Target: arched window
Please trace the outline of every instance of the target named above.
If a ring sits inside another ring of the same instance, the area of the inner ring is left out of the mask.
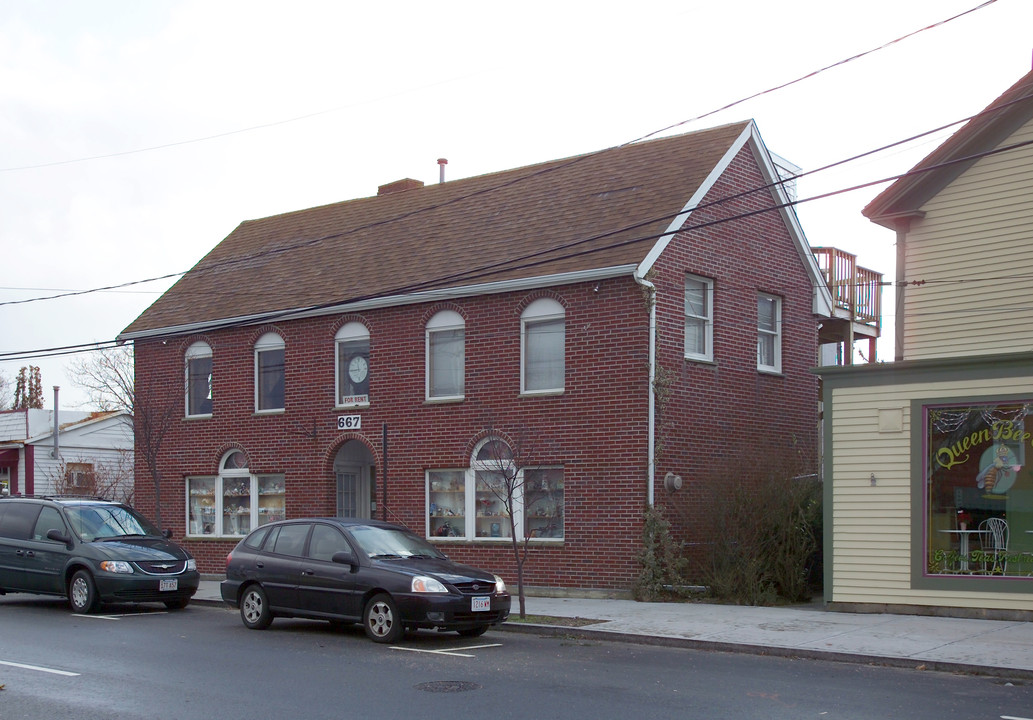
[[[563,391],[565,382],[565,312],[561,303],[549,298],[541,298],[531,303],[521,315],[521,393],[553,393]]]
[[[187,477],[187,533],[192,536],[240,537],[246,535],[255,527],[285,518],[285,488],[283,475],[257,475],[252,473],[246,453],[232,449],[221,458],[217,477]]]
[[[465,320],[457,312],[446,310],[435,314],[426,326],[426,398],[431,399],[461,399],[465,392]]]
[[[285,344],[283,338],[275,332],[267,332],[261,336],[255,345],[255,407],[258,412],[280,411],[284,409],[285,379]]]
[[[187,417],[198,416],[207,416],[212,414],[212,350],[207,343],[199,341],[192,344],[187,350],[185,357],[186,389],[186,413]]]
[[[335,337],[337,373],[336,398],[336,406],[368,405],[370,374],[369,362],[370,348],[370,337],[367,327],[359,322],[348,322],[338,330]]]
[[[506,442],[498,438],[487,438],[475,447],[467,470],[431,470],[427,472],[427,490],[428,504],[427,537],[457,540],[512,540],[513,532],[510,515],[514,517],[517,536],[545,540],[563,540],[564,472],[562,467],[523,464]]]

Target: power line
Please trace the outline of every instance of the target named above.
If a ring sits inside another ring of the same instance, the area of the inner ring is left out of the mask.
[[[998,0],[987,0],[978,6],[918,29],[868,50],[807,73],[802,76],[735,101],[722,107],[652,132],[622,144],[576,157],[564,163],[542,169],[536,172],[438,204],[348,230],[348,234],[360,232],[428,212],[569,167],[594,156],[640,142],[672,129],[700,120],[753,99],[796,84],[889,47],[921,33],[938,27],[994,4]],[[166,280],[184,275],[187,271],[180,271],[161,276],[103,287],[62,293],[50,296],[12,301],[0,302],[0,306],[22,304],[114,290],[135,285]],[[309,118],[339,109],[335,108],[265,125],[210,136],[190,141],[183,141],[141,150],[47,164],[57,165],[128,154],[203,141]],[[208,267],[196,272],[208,272],[230,265],[298,249],[341,237],[347,233],[336,233],[288,246],[282,246],[266,252],[232,259]],[[855,157],[796,177],[812,174],[925,136],[964,121],[962,120]],[[25,168],[7,168],[0,172]]]

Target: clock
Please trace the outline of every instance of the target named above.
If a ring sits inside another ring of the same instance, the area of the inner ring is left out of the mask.
[[[365,357],[361,355],[355,355],[350,360],[348,366],[348,375],[353,383],[358,384],[366,380],[368,373],[368,363]]]

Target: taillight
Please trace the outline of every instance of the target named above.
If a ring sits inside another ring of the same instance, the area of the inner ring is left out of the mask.
[[[231,552],[227,554],[226,559],[226,564],[227,570],[232,558],[232,552]]]

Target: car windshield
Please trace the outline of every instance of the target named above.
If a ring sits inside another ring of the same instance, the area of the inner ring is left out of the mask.
[[[130,536],[160,536],[159,530],[145,518],[129,508],[116,505],[77,505],[66,508],[66,515],[73,529],[84,541],[103,540],[109,538],[118,538]]]
[[[441,552],[421,538],[409,532],[400,529],[371,526],[356,526],[349,529],[352,537],[361,550],[371,558],[383,559],[420,557],[439,558],[445,557]]]

